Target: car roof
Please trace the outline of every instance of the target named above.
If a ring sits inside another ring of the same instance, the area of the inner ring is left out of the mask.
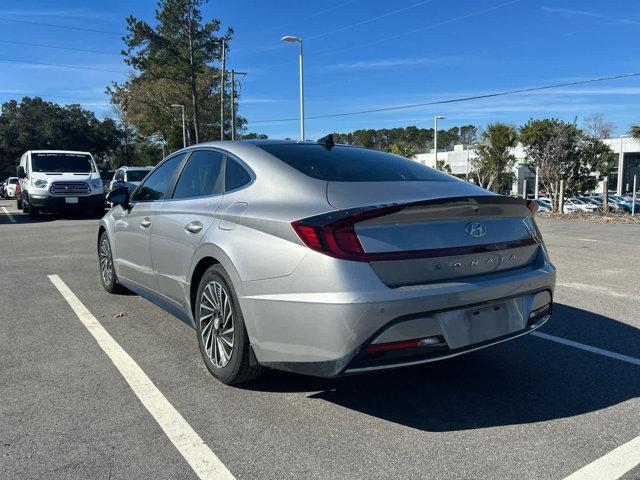
[[[84,151],[61,150],[60,150],[29,150],[28,153],[63,153],[78,154],[82,154],[91,155],[90,152]]]

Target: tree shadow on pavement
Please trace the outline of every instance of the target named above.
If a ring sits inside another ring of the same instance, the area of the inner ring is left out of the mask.
[[[256,390],[278,392],[312,392],[309,397],[333,403],[352,410],[417,429],[431,431],[453,431],[514,424],[522,424],[575,416],[609,407],[640,395],[640,367],[529,335],[524,337],[457,358],[416,367],[334,379],[322,379],[276,372],[270,372],[247,387]],[[569,333],[584,330],[587,325],[594,339],[598,338],[597,332],[606,332],[606,339],[617,338],[640,346],[640,330],[607,317],[557,303],[550,323],[562,321],[566,339],[575,340]],[[608,348],[594,341],[590,345],[602,348]]]

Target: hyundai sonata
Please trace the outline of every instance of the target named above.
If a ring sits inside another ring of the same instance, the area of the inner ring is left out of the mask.
[[[521,336],[541,326],[550,316],[556,275],[533,217],[537,204],[520,199],[500,196],[409,159],[363,148],[333,144],[331,135],[317,142],[267,141],[215,142],[184,148],[162,161],[132,193],[121,187],[110,192],[108,200],[116,205],[99,223],[98,250],[102,285],[111,293],[124,287],[140,294],[194,327],[202,356],[210,372],[223,383],[240,383],[256,377],[264,367],[326,377],[420,364],[456,356]]]

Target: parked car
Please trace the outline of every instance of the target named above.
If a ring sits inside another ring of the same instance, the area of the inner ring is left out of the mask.
[[[101,215],[104,211],[104,187],[94,160],[89,152],[51,150],[29,150],[22,155],[18,169],[18,176],[20,180],[23,211],[28,212],[31,218],[37,218],[42,210],[57,211],[71,209],[89,209]]]
[[[10,177],[6,180],[3,195],[5,199],[15,198],[16,194],[15,193],[16,185],[18,182],[18,178],[16,177]]]
[[[614,195],[609,195],[609,202],[614,204],[618,206],[620,211],[622,211],[626,213],[630,213],[632,209],[632,203],[630,202],[622,196]]]
[[[599,207],[592,203],[588,203],[579,199],[574,197],[571,197],[564,200],[564,213],[585,212],[593,212],[599,209]]]
[[[124,166],[117,169],[114,174],[109,186],[109,190],[122,186],[127,186],[131,192],[136,187],[153,168],[154,167],[136,167]]]
[[[209,371],[223,383],[240,383],[255,377],[265,367],[327,377],[420,364],[463,354],[523,335],[541,326],[550,316],[556,274],[534,220],[535,204],[524,199],[501,196],[410,160],[384,152],[334,144],[330,135],[318,142],[267,141],[215,142],[192,146],[177,152],[158,164],[132,194],[127,187],[116,188],[107,195],[115,205],[100,221],[97,237],[101,284],[110,293],[125,287],[151,300],[196,328],[201,355]]]
[[[16,183],[15,190],[15,195],[17,208],[18,210],[22,209],[21,190],[20,182],[19,181]]]

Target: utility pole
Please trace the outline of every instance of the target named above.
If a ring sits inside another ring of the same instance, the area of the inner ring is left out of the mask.
[[[636,202],[637,180],[637,174],[634,174],[633,188],[632,199],[632,215],[635,215],[636,206]]]
[[[236,134],[236,127],[235,104],[235,75],[246,75],[246,72],[238,72],[232,69],[230,72],[231,78],[230,76],[231,82],[231,100],[230,104],[231,112],[231,140],[235,140]]]
[[[436,115],[435,117],[434,115],[434,141],[435,163],[435,169],[439,170],[438,165],[438,156],[437,135],[437,128],[438,120],[441,119],[445,119],[445,117]]]
[[[225,39],[222,39],[222,53],[221,68],[221,72],[220,103],[220,140],[224,140],[224,105],[225,77],[226,47],[226,43]]]

